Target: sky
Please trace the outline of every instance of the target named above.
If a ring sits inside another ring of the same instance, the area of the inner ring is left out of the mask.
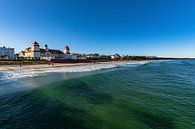
[[[0,46],[14,47],[16,52],[18,52],[30,46],[33,41],[39,42],[41,47],[48,43],[49,48],[63,50],[64,46],[68,45],[73,53],[89,53],[112,54],[118,53],[120,54],[153,56],[172,57],[195,57],[195,0],[0,0]]]

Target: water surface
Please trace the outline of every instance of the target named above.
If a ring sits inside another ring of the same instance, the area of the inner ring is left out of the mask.
[[[187,61],[177,61],[155,62],[139,65],[127,65],[111,69],[87,72],[71,73],[47,73],[40,76],[19,79],[11,81],[0,81],[2,87],[8,86],[0,96],[0,128],[11,129],[15,128],[30,129],[105,129],[191,129],[195,128],[195,61],[185,60]]]

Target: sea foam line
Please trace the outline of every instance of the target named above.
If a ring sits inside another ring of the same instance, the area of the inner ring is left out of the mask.
[[[2,71],[0,72],[1,76],[0,75],[0,80],[16,80],[22,78],[32,77],[42,75],[47,73],[58,72],[66,73],[75,72],[85,72],[99,70],[103,69],[107,69],[119,67],[124,67],[131,66],[140,65],[148,63],[148,61],[140,61],[138,62],[120,62],[104,63],[94,64],[84,65],[76,66],[62,67],[46,68],[24,70],[20,70]]]

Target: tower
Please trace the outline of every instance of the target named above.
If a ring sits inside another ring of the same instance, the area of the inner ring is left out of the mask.
[[[45,50],[48,50],[48,46],[49,45],[45,44]]]
[[[64,54],[70,54],[70,48],[67,46],[65,46],[64,49]]]
[[[49,45],[45,44],[45,56],[49,56],[49,51],[48,46]]]
[[[31,51],[31,55],[32,59],[34,59],[39,60],[40,58],[40,46],[39,45],[36,41],[32,43]]]

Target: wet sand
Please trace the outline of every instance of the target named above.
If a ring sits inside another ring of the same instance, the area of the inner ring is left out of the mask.
[[[20,65],[0,65],[0,71],[4,71],[17,70],[38,69],[51,68],[64,67],[79,66],[88,65],[92,65],[95,63],[66,63],[68,64],[62,63],[64,64],[60,63],[55,63],[52,65],[53,64],[48,65],[50,64],[45,64],[29,65],[21,65],[21,68]],[[109,64],[120,63],[124,62],[125,63],[129,63],[144,62],[142,61],[114,61],[110,62],[98,62],[95,64]]]
[[[93,64],[91,63],[74,63],[68,64],[54,63],[56,64],[51,65],[53,64],[48,65],[50,64],[45,64],[31,65],[22,65],[20,68],[20,65],[0,65],[0,71],[16,70],[20,70],[33,69],[38,69],[49,68],[64,67],[77,66],[86,65]]]

